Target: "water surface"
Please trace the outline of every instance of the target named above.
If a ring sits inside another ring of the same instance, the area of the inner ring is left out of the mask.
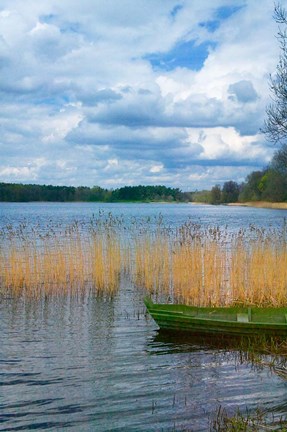
[[[231,413],[247,407],[251,411],[258,406],[281,415],[286,413],[287,402],[286,381],[266,368],[257,368],[246,362],[241,363],[237,352],[223,347],[216,348],[203,337],[184,339],[167,337],[159,332],[155,323],[146,315],[143,303],[143,295],[128,280],[122,280],[121,289],[112,300],[88,295],[77,298],[44,298],[40,300],[17,300],[12,298],[0,299],[0,431],[46,430],[51,431],[179,431],[183,430],[208,431],[214,411],[221,405]],[[234,229],[254,223],[262,227],[282,225],[287,211],[230,207],[195,206],[191,205],[129,204],[18,204],[0,204],[1,224],[38,223],[46,224],[69,223],[75,219],[87,221],[101,209],[127,218],[152,217],[161,214],[168,224],[178,225],[190,218],[197,223],[209,225],[229,226]]]
[[[262,227],[273,226],[271,227],[282,226],[283,222],[287,217],[287,210],[267,209],[254,208],[250,207],[199,205],[189,204],[166,204],[154,203],[148,204],[144,203],[140,204],[120,203],[0,203],[0,226],[9,223],[15,224],[25,221],[32,223],[38,222],[43,224],[52,223],[57,224],[62,223],[69,224],[75,220],[89,222],[93,216],[97,217],[101,213],[107,214],[111,213],[115,216],[123,216],[127,220],[137,219],[156,218],[160,215],[162,216],[166,225],[175,225],[179,226],[188,220],[201,225],[218,226],[222,227],[228,225],[229,228],[244,228],[252,224]]]

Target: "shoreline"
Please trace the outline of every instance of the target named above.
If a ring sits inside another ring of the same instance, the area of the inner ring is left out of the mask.
[[[46,203],[53,204],[110,204],[167,204],[185,204],[194,205],[211,206],[216,205],[211,203],[192,201],[134,201],[129,201],[0,201],[0,204],[48,204]],[[255,201],[250,201],[246,202],[222,203],[217,205],[225,206],[263,208],[276,209],[287,210],[287,202],[277,202]]]
[[[229,203],[226,205],[231,206],[240,206],[247,207],[262,208],[279,209],[283,209],[287,210],[287,202],[275,202],[257,201],[250,201],[252,202],[234,203]]]

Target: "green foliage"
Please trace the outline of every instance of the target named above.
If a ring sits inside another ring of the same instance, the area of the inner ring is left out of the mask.
[[[287,145],[286,143],[282,145],[280,149],[276,151],[272,159],[271,166],[272,169],[284,176],[287,176]]]
[[[224,183],[222,188],[218,184],[213,187],[210,191],[206,190],[193,192],[192,195],[192,201],[205,203],[218,205],[216,204],[230,203],[237,202],[238,200],[240,189],[240,185],[234,181],[231,180]]]
[[[142,202],[163,201],[169,202],[180,201],[184,201],[185,197],[183,193],[177,188],[172,188],[160,185],[152,186],[146,186],[141,185],[137,186],[126,186],[112,191],[111,197],[111,201],[138,201]]]
[[[170,202],[183,201],[188,201],[190,198],[190,194],[181,192],[178,188],[173,188],[162,186],[128,186],[113,190],[109,190],[96,186],[91,188],[82,186],[75,187],[27,184],[29,185],[6,183],[0,183],[0,201],[20,202],[41,201],[69,202],[78,201],[91,202],[89,201],[100,202],[135,201],[143,201],[147,202],[154,201],[166,201]]]
[[[221,199],[221,189],[220,185],[215,185],[211,190],[211,204],[220,204],[222,202]]]
[[[275,420],[275,417],[270,419],[270,413],[268,419],[268,414],[259,408],[258,408],[253,412],[248,412],[248,409],[244,414],[238,410],[233,416],[229,416],[226,410],[221,407],[220,406],[215,414],[215,417],[210,426],[210,431],[217,432],[251,432],[272,431],[276,431],[287,432],[286,421],[285,419],[281,418]]]
[[[245,183],[241,192],[239,196],[239,201],[243,202],[250,201],[257,201],[261,200],[261,190],[263,186],[261,182],[263,177],[265,173],[264,171],[255,171],[253,172],[247,176],[246,183]]]
[[[202,203],[210,203],[211,201],[211,192],[207,190],[204,190],[200,191],[196,191],[192,193],[192,200],[193,202]]]
[[[234,181],[228,181],[224,183],[221,194],[221,202],[226,203],[234,203],[238,201],[239,194],[240,190],[240,188],[239,184]]]
[[[92,188],[80,186],[81,187],[44,185],[26,184],[0,183],[0,201],[21,202],[41,201],[58,202],[87,201],[100,201],[104,200],[108,191],[96,186]]]
[[[285,145],[275,153],[268,168],[262,171],[253,171],[247,178],[239,197],[239,201],[243,202],[250,201],[258,201],[281,202],[287,201],[287,145]]]
[[[172,188],[160,185],[154,186],[144,186],[141,185],[137,186],[127,186],[117,189],[112,192],[112,201],[146,201],[148,202],[153,201],[166,201],[170,202],[183,200],[182,192],[177,188]]]
[[[261,194],[262,200],[266,201],[283,202],[287,200],[287,176],[283,176],[280,172],[270,169],[262,178],[261,183],[262,187]]]

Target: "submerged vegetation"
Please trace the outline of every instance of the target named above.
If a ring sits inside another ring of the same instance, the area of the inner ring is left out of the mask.
[[[114,295],[117,291],[123,278],[129,278],[139,290],[144,290],[157,298],[199,306],[221,306],[237,304],[244,304],[262,306],[286,306],[287,280],[287,230],[285,225],[279,230],[272,229],[266,230],[250,226],[249,229],[232,232],[216,227],[204,228],[189,221],[174,230],[165,226],[161,218],[145,220],[125,220],[121,217],[114,217],[110,215],[101,215],[87,223],[74,223],[69,226],[36,226],[32,228],[27,224],[23,223],[15,227],[8,225],[0,231],[0,269],[1,295],[26,296],[37,297],[43,295],[72,295],[88,290],[97,294]]]
[[[263,410],[257,409],[255,413],[246,411],[245,413],[238,411],[233,416],[229,416],[225,409],[220,406],[215,414],[210,426],[210,431],[217,432],[249,432],[276,431],[287,432],[287,423],[285,418],[281,417],[278,420],[274,415],[264,412]]]

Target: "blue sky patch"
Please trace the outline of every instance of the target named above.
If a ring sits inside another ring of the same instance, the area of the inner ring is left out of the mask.
[[[220,26],[222,22],[230,17],[234,14],[241,9],[242,9],[243,5],[241,6],[224,6],[217,9],[213,20],[211,20],[199,23],[199,26],[204,27],[211,33],[215,32]]]
[[[196,45],[196,41],[192,40],[193,41],[186,41],[178,43],[173,49],[168,52],[164,53],[154,53],[146,55],[145,59],[149,60],[154,70],[161,70],[170,71],[175,69],[179,67],[185,68],[197,71],[201,69],[205,61],[209,54],[210,49],[215,49],[216,43],[212,41],[207,41],[201,44]]]
[[[199,26],[202,27],[206,28],[210,33],[212,33],[218,29],[220,25],[220,20],[212,20],[208,21],[199,23]]]
[[[223,20],[227,19],[235,13],[244,7],[243,5],[239,6],[224,6],[219,8],[216,12],[216,18],[220,19],[218,20]]]
[[[40,22],[50,24],[55,22],[57,18],[57,15],[53,14],[45,14],[47,15],[42,15],[39,17],[40,21]]]
[[[173,17],[171,18],[175,18],[179,11],[183,9],[183,5],[179,4],[177,5],[171,10],[170,15]]]
[[[81,31],[81,27],[79,23],[75,21],[72,22],[68,21],[64,21],[60,19],[57,15],[53,14],[50,14],[46,15],[42,15],[39,20],[43,23],[56,25],[62,33],[80,33]]]

